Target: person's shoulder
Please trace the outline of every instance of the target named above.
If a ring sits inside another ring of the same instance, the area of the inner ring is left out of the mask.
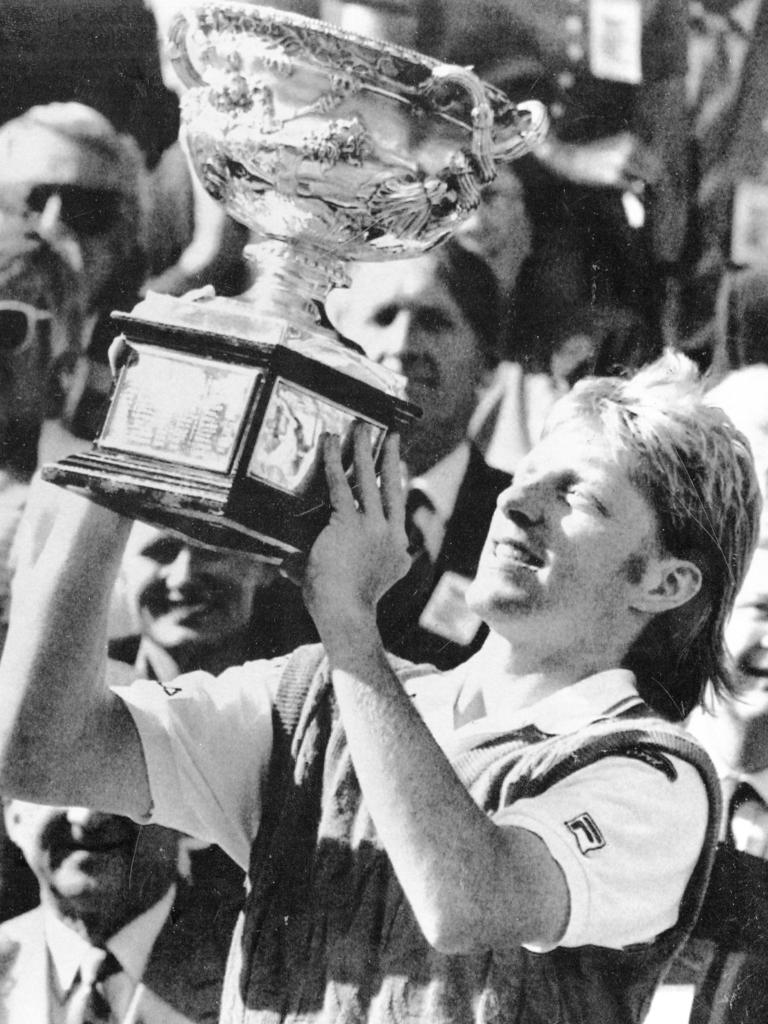
[[[17,965],[19,958],[23,958],[25,951],[29,951],[32,946],[42,946],[44,942],[44,936],[42,910],[38,907],[23,914],[7,920],[0,925],[0,978],[4,977]]]

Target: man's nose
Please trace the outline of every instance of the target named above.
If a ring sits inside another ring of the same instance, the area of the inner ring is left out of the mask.
[[[413,328],[413,317],[410,311],[403,309],[398,311],[386,325],[378,327],[373,346],[375,351],[374,360],[381,365],[398,372],[403,373],[404,356],[408,348]]]
[[[188,583],[192,575],[194,559],[191,549],[187,545],[180,547],[174,559],[163,566],[161,574],[169,590],[178,589]]]
[[[515,472],[512,482],[499,496],[497,500],[497,507],[508,518],[522,517],[530,523],[539,522],[543,516],[543,506],[546,490],[546,483],[542,478],[529,473],[522,469]]]
[[[47,199],[38,219],[37,228],[40,235],[50,242],[61,235],[65,228],[62,219],[62,198],[54,192]]]
[[[106,816],[102,813],[86,807],[69,807],[66,811],[66,817],[69,824],[76,828],[86,828],[91,827]]]
[[[83,255],[78,237],[67,224],[62,214],[62,201],[61,196],[54,192],[48,197],[36,223],[37,232],[43,239],[63,253],[75,272],[80,273],[83,269]]]

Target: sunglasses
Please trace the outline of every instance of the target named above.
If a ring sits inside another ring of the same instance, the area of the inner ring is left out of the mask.
[[[35,338],[38,324],[43,321],[49,321],[53,318],[51,313],[37,308],[25,302],[7,299],[0,299],[0,354],[17,354],[27,349]]]
[[[56,196],[60,202],[59,219],[74,233],[84,236],[97,236],[111,230],[118,221],[121,212],[122,196],[119,192],[101,189],[93,189],[74,185],[52,184],[40,184],[32,187],[26,197],[25,204],[27,211],[38,214],[43,213],[51,197]]]

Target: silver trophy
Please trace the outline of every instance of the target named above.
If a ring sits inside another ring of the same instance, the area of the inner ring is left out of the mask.
[[[323,303],[330,289],[348,284],[347,263],[417,257],[448,239],[479,204],[482,187],[494,177],[496,164],[517,159],[543,139],[548,126],[544,107],[536,102],[516,104],[463,67],[451,66],[393,44],[368,39],[293,13],[240,3],[205,3],[180,12],[169,30],[170,57],[187,90],[182,101],[182,136],[192,168],[208,192],[253,233],[248,252],[259,269],[255,287],[242,299],[149,297],[129,312],[114,315],[132,352],[116,383],[105,424],[91,451],[44,468],[46,479],[88,491],[94,498],[131,515],[174,528],[206,543],[245,548],[275,562],[309,545],[327,516],[320,452],[321,433],[333,429],[348,450],[355,421],[368,422],[377,452],[388,430],[403,428],[418,411],[404,399],[404,381],[344,344],[324,323]]]

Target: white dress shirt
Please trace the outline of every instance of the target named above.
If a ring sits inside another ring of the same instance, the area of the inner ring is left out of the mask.
[[[116,1019],[121,1021],[130,1015],[129,1011],[156,941],[168,917],[175,898],[176,886],[172,885],[160,900],[142,914],[135,918],[108,940],[106,947],[116,958],[122,969],[103,983],[106,998]],[[87,940],[63,921],[48,907],[43,907],[46,942],[51,964],[50,992],[51,1024],[64,1024],[68,999],[72,994],[80,967],[92,958],[93,948]]]

